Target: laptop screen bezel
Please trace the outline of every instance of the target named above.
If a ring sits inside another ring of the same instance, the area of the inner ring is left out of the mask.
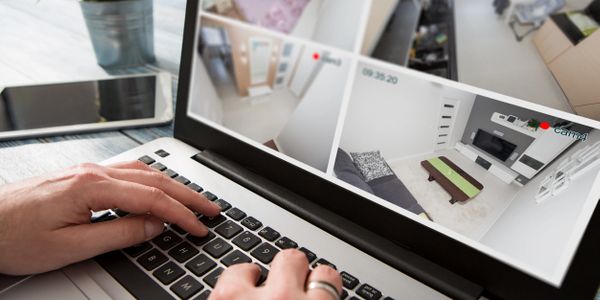
[[[484,287],[486,296],[494,298],[531,298],[562,299],[566,297],[593,297],[600,281],[592,266],[600,265],[600,242],[598,238],[600,231],[599,207],[595,210],[560,288],[554,287],[494,258],[415,221],[396,213],[338,185],[280,158],[274,156],[255,146],[240,140],[209,125],[202,123],[188,116],[188,100],[197,32],[199,1],[187,1],[180,71],[179,76],[174,133],[174,137],[201,150],[208,150],[217,153],[282,186],[310,200],[321,207],[331,211],[386,239],[411,251]]]

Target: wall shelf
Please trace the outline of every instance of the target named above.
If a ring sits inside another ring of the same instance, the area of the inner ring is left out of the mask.
[[[508,116],[497,112],[492,114],[491,121],[513,130],[535,138],[537,138],[543,133],[539,130],[533,130],[525,124],[528,122],[518,119],[513,122],[507,121]]]

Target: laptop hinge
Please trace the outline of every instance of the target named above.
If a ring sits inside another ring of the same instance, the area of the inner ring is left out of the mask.
[[[483,287],[472,282],[451,271],[420,256],[404,247],[399,246],[353,222],[334,213],[301,196],[254,173],[240,165],[227,159],[216,153],[206,150],[195,155],[192,159],[212,169],[279,206],[348,243],[368,254],[454,299],[479,299],[483,292]]]

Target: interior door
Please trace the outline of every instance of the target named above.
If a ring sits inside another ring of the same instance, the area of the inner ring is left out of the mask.
[[[249,37],[249,49],[250,81],[251,85],[256,85],[263,84],[267,83],[270,69],[273,44],[273,41],[267,38],[257,37]]]

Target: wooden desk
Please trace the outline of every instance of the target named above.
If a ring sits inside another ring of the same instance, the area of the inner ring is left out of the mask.
[[[97,65],[86,27],[77,0],[56,0],[48,1],[26,0],[2,0],[0,6],[0,86],[55,81],[81,80],[112,76]],[[0,143],[0,184],[14,181],[88,161],[99,162],[117,154],[159,137],[172,136],[172,127],[168,126],[106,132],[4,142]],[[156,64],[129,70],[132,73],[153,72],[159,70],[170,71],[173,75],[174,86],[176,90],[182,39],[186,0],[155,0],[154,5],[155,42]]]

